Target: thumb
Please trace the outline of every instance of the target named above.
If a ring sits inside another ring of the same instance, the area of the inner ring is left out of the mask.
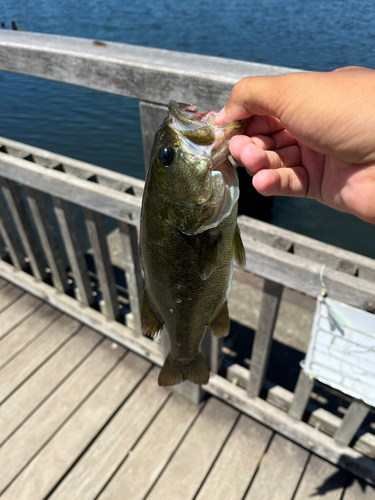
[[[260,115],[266,115],[280,117],[281,109],[281,101],[285,96],[285,92],[288,88],[288,80],[289,74],[284,75],[249,77],[242,78],[233,88],[228,101],[224,108],[216,115],[215,121],[218,126],[223,126],[231,122],[247,118],[255,114]]]

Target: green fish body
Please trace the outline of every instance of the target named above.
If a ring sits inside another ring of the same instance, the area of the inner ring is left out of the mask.
[[[145,288],[142,310],[142,325],[145,336],[155,337],[165,324],[168,333],[170,350],[159,376],[159,385],[171,385],[187,380],[200,384],[208,383],[209,373],[200,347],[208,325],[215,336],[222,337],[229,333],[229,320],[227,300],[232,278],[233,258],[242,267],[245,262],[245,253],[237,224],[238,177],[235,169],[228,160],[230,137],[244,131],[246,122],[236,122],[223,127],[216,127],[214,112],[196,112],[195,107],[170,102],[169,115],[156,133],[144,193],[141,218],[140,245],[141,260],[145,278]]]

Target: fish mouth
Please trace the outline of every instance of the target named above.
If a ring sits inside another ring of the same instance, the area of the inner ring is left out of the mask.
[[[169,117],[168,124],[178,136],[182,149],[188,153],[203,157],[211,157],[211,170],[213,170],[230,155],[229,148],[229,140],[235,135],[241,134],[250,120],[244,120],[230,123],[222,127],[217,125],[215,120],[217,113],[213,111],[197,111],[197,106],[188,104],[180,103],[171,100],[169,103]]]

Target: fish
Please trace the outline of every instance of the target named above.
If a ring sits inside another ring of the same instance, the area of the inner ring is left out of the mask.
[[[234,122],[222,127],[215,125],[215,111],[197,111],[197,106],[169,101],[169,114],[156,133],[151,154],[142,203],[140,229],[140,256],[145,282],[141,314],[143,334],[154,339],[166,325],[169,341],[169,351],[159,375],[158,384],[162,386],[174,385],[186,380],[202,385],[209,382],[209,371],[201,350],[202,341],[209,325],[214,336],[221,337],[228,335],[230,324],[227,302],[233,274],[233,260],[242,269],[245,265],[245,252],[237,222],[237,206],[239,194],[239,183],[235,166],[229,160],[229,141],[234,135],[243,133],[248,121]]]

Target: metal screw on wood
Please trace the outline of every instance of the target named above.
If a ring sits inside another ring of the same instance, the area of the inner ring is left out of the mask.
[[[371,313],[375,313],[375,302],[368,302],[365,304],[365,308],[364,308],[367,312]]]

